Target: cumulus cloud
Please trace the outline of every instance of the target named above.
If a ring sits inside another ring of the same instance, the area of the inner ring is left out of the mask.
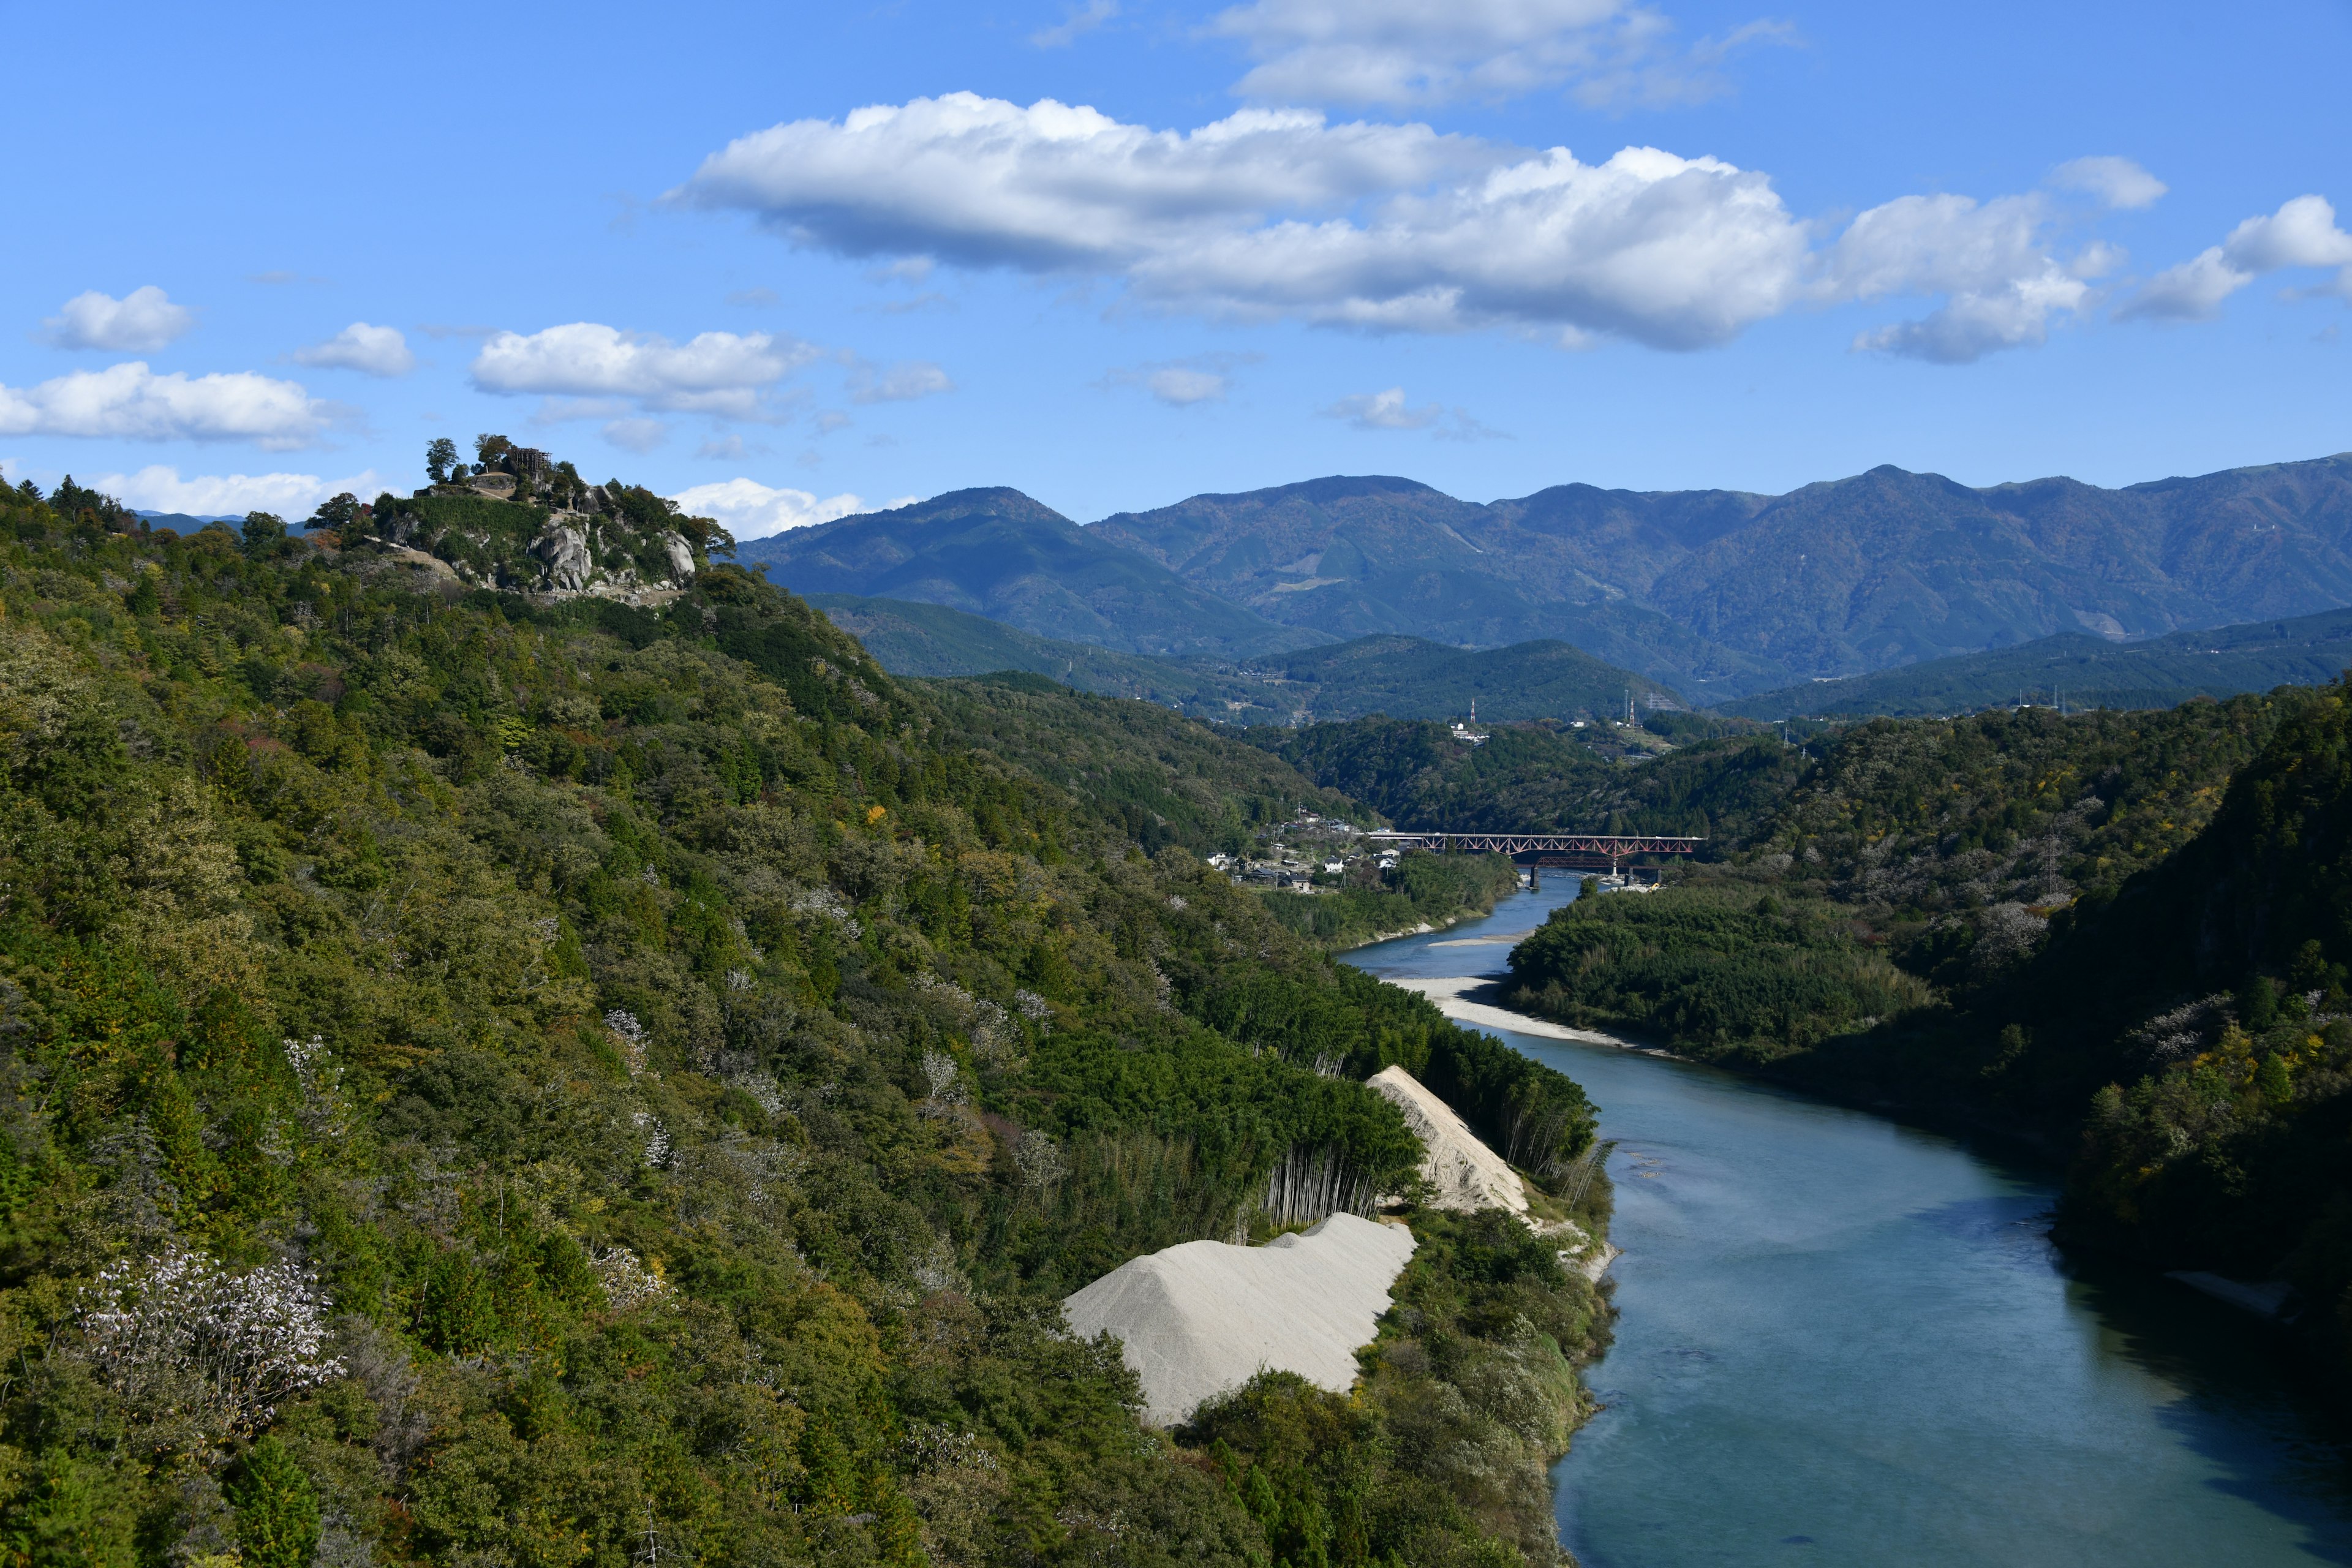
[[[390,487],[390,480],[372,468],[339,479],[292,472],[193,476],[184,479],[175,467],[152,465],[129,474],[103,474],[89,481],[89,487],[114,497],[135,509],[200,516],[239,515],[257,510],[297,520],[306,517],[323,500],[346,491],[369,500]]]
[[[2285,202],[2274,214],[2244,219],[2221,244],[2155,276],[2117,313],[2120,320],[2198,321],[2217,316],[2225,299],[2266,272],[2293,268],[2337,268],[2339,275],[2321,290],[2352,296],[2352,236],[2338,226],[2332,204],[2317,195],[2305,195]]]
[[[1967,363],[1997,351],[2044,342],[2053,316],[2081,310],[2092,292],[2086,279],[2111,263],[2114,253],[2103,245],[2088,247],[2066,266],[2051,255],[2047,237],[2048,212],[2043,198],[2032,194],[1980,203],[1958,195],[1901,197],[1859,215],[1829,250],[1818,288],[1826,300],[1870,300],[1895,295],[1944,294],[1948,301],[1925,318],[1860,333],[1853,347],[1945,363]]]
[[[1785,26],[1758,22],[1702,41],[1687,52],[1675,47],[1672,24],[1656,10],[1619,0],[1458,0],[1440,6],[1423,0],[1255,0],[1220,12],[1208,30],[1240,41],[1257,63],[1233,89],[1242,97],[1281,102],[1348,102],[1401,107],[1467,98],[1503,99],[1569,83],[1586,104],[1688,102],[1715,96],[1726,88],[1715,68],[1741,45],[1787,37]]]
[[[150,352],[162,349],[186,333],[195,324],[192,310],[171,302],[163,289],[152,285],[139,288],[120,300],[97,290],[83,292],[66,302],[58,315],[44,320],[42,338],[54,346],[76,350],[92,349],[120,352]]]
[[[771,488],[746,477],[693,487],[672,497],[688,515],[713,517],[740,540],[749,540],[835,520],[867,510],[865,502],[855,494],[844,493],[821,500],[806,490]]]
[[[1803,231],[1762,175],[1715,160],[1631,147],[1593,166],[1560,148],[1536,155],[1418,126],[1332,125],[1307,111],[1245,110],[1190,133],[1153,132],[1045,100],[1029,109],[961,94],[853,113],[841,122],[801,121],[743,138],[712,157],[677,197],[702,205],[748,207],[799,242],[860,256],[893,250],[1034,271],[1118,274],[1148,302],[1221,316],[1290,318],[1378,330],[1455,331],[1500,322],[1621,332],[1660,346],[1694,347],[1722,341],[1795,299],[1807,248]]]
[[[1945,305],[1918,321],[1895,324],[1858,335],[1854,347],[1948,364],[1968,363],[1998,350],[2039,344],[2046,341],[2050,321],[2054,312],[2078,310],[2089,292],[2088,284],[2053,267],[2036,277],[2011,279],[1990,289],[1955,292]]]
[[[2168,192],[2168,187],[2131,159],[2116,156],[2103,155],[2081,157],[2062,164],[2053,172],[2050,183],[2056,188],[2084,192],[2114,208],[2135,209],[2149,206]]]
[[[41,435],[140,440],[251,441],[266,449],[289,449],[311,444],[329,422],[330,405],[310,397],[300,384],[248,373],[158,375],[143,362],[128,362],[100,371],[79,371],[24,389],[0,385],[0,435]]]
[[[766,417],[765,390],[818,355],[814,347],[778,334],[707,331],[681,344],[655,334],[630,332],[598,323],[575,321],[527,335],[499,331],[487,339],[470,367],[476,385],[486,392],[590,398],[623,398],[647,411],[709,414],[735,418]]]
[[[1714,346],[1786,310],[1941,295],[1926,319],[1863,334],[1861,347],[1952,363],[2044,340],[2053,322],[2092,303],[2088,283],[2116,255],[2095,241],[2065,257],[2054,247],[2062,216],[2048,195],[1904,196],[1867,210],[1823,246],[1759,171],[1638,145],[1589,163],[1564,147],[1535,152],[1415,125],[1334,123],[1309,110],[1247,110],[1189,132],[1156,131],[1046,100],[1024,108],[965,93],[856,110],[839,121],[799,121],[740,139],[709,158],[671,201],[747,210],[796,244],[839,253],[1119,279],[1133,304],[1227,320],[1286,320],[1371,331],[1451,332],[1500,327],[1580,347],[1608,335],[1677,351]],[[2053,176],[2114,205],[2148,200],[2153,179],[2124,159],[2080,159]],[[1249,16],[1307,16],[1267,0]]]
[[[954,390],[954,384],[941,367],[927,361],[900,362],[883,368],[855,360],[851,363],[847,388],[853,403],[865,404],[914,400]]]
[[[1249,224],[1274,213],[1331,211],[1453,172],[1495,163],[1499,154],[1474,138],[1439,135],[1426,126],[1328,125],[1318,113],[1249,109],[1186,134],[1120,123],[1090,108],[1042,100],[1028,108],[961,92],[856,110],[840,121],[801,120],[740,138],[712,156],[670,199],[699,206],[751,209],[796,242],[858,257],[925,257],[1043,271],[1112,268],[1169,246],[1206,225]]]
[[[398,329],[355,321],[325,342],[297,350],[292,356],[298,363],[309,366],[350,369],[380,377],[396,377],[408,374],[416,363]]]

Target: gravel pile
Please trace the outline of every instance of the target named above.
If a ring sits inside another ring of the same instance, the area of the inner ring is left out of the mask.
[[[1465,1212],[1501,1206],[1525,1218],[1529,1206],[1522,1177],[1505,1160],[1485,1144],[1450,1107],[1401,1067],[1393,1065],[1369,1079],[1369,1086],[1398,1105],[1426,1152],[1421,1173],[1434,1191],[1428,1206]]]
[[[1359,1374],[1353,1352],[1375,1338],[1377,1320],[1389,1307],[1389,1289],[1415,1250],[1411,1230],[1339,1213],[1260,1248],[1198,1240],[1131,1260],[1064,1300],[1068,1323],[1084,1338],[1108,1331],[1122,1342],[1124,1361],[1139,1377],[1146,1397],[1146,1419],[1159,1426],[1175,1426],[1189,1417],[1202,1402],[1238,1386],[1262,1369],[1289,1371],[1331,1392],[1346,1392]]]

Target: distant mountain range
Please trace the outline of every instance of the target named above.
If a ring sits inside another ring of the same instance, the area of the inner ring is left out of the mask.
[[[887,512],[863,514],[746,543],[738,559],[769,566],[772,580],[802,595],[845,594],[942,605],[1047,637],[1130,653],[1162,655],[1208,654],[1236,658],[1339,640],[1328,633],[1276,624],[1240,605],[1188,583],[1163,566],[1008,488],[961,490]]]
[[[2334,610],[2308,616],[2178,633],[2141,642],[2118,645],[2078,633],[2062,634],[2011,648],[1925,662],[1858,678],[1813,682],[1723,704],[1717,711],[1757,720],[1958,714],[2012,702],[2124,709],[2169,707],[2200,696],[2219,698],[2289,684],[2322,684],[2352,666],[2352,610]]]
[[[153,529],[167,529],[183,533],[193,533],[214,522],[242,522],[243,514],[197,515],[184,513],[142,510],[135,510],[134,514],[147,522]]]
[[[1498,721],[1612,715],[1631,702],[1641,714],[1685,706],[1672,689],[1557,641],[1530,642],[1499,649],[1467,651],[1411,637],[1382,636],[1244,661],[1153,658],[1053,639],[944,606],[843,595],[815,594],[808,601],[862,644],[893,675],[946,677],[1017,670],[1041,674],[1078,689],[1153,701],[1200,717],[1248,724],[1326,721],[1384,713],[1399,720],[1469,717]]]
[[[1479,648],[1554,638],[1710,704],[1798,684],[2019,646],[2072,631],[2120,641],[2352,605],[2352,455],[2105,489],[2059,478],[1979,489],[1889,467],[1774,497],[1732,491],[1635,492],[1569,485],[1482,506],[1400,478],[1334,478],[1235,495],[1207,495],[1082,528],[1013,489],[971,490],[754,542],[741,552],[794,591],[877,595],[950,605],[1042,636],[1131,653],[1247,659],[1379,634]]]

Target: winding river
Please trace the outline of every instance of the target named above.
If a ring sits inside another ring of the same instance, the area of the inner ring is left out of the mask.
[[[1555,1472],[1561,1537],[1588,1568],[1767,1563],[2086,1565],[2352,1563],[2352,1447],[2311,1402],[2255,1321],[2162,1279],[2071,1263],[2045,1237],[2057,1173],[1679,1060],[1497,1030],[1514,1046],[1577,1077],[1601,1110],[1602,1135],[1614,1141],[1617,1339],[1588,1379],[1604,1406]],[[1575,892],[1565,876],[1505,901],[1488,920],[1360,950],[1349,959],[1371,973],[1398,978],[1482,974],[1501,969],[1509,943]]]

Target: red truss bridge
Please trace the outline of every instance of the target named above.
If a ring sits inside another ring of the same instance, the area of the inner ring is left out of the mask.
[[[1525,863],[1578,868],[1605,864],[1614,872],[1627,859],[1639,855],[1694,854],[1706,841],[1702,837],[1590,834],[1475,833],[1375,831],[1365,836],[1365,841],[1375,848],[1422,849],[1442,852],[1501,853]]]

